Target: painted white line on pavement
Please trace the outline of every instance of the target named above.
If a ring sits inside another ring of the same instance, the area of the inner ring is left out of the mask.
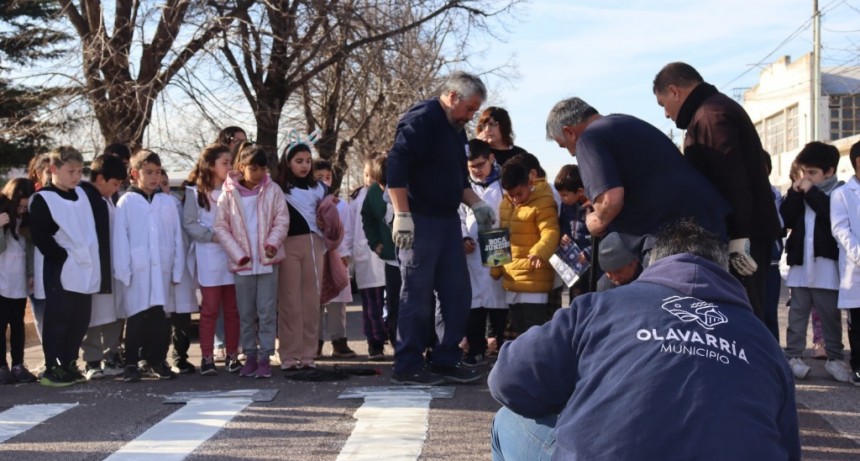
[[[76,402],[69,404],[42,404],[18,405],[0,413],[0,444],[9,439],[34,427],[44,421],[65,411],[78,405]]]
[[[411,393],[401,392],[394,394],[379,393],[366,395],[364,404],[356,410],[354,416],[357,420],[355,427],[338,456],[337,461],[374,461],[379,460],[402,461],[415,461],[420,456],[427,433],[430,402],[433,396],[426,392],[416,391]]]
[[[249,398],[213,398],[208,399],[192,399],[182,408],[173,413],[108,457],[105,461],[159,461],[182,460],[203,443],[211,437],[253,401]]]

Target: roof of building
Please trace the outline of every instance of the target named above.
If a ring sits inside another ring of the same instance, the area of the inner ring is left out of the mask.
[[[822,92],[829,95],[852,94],[860,93],[860,66],[853,66],[849,67],[843,66],[838,67],[822,68]]]

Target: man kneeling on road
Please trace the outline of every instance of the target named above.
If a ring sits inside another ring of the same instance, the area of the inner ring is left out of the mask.
[[[569,309],[560,309],[549,323],[531,329],[502,348],[489,379],[490,392],[504,407],[496,414],[492,430],[493,460],[644,459],[749,460],[778,459],[801,459],[793,377],[778,343],[753,313],[741,284],[728,271],[728,251],[718,238],[689,222],[681,222],[659,232],[650,255],[650,264],[635,282],[606,292],[577,297]]]

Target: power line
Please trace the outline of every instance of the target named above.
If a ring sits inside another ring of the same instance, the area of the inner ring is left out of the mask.
[[[775,54],[780,49],[789,42],[798,36],[802,32],[809,28],[813,19],[809,18],[794,31],[775,48],[763,58],[756,63],[749,66],[748,69],[743,72],[739,75],[722,86],[724,88],[729,86],[746,75],[753,69],[763,65],[767,63],[769,58]]]

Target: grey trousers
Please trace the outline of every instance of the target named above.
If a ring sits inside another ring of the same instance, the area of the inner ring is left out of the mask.
[[[786,342],[786,357],[791,358],[802,357],[802,353],[806,348],[807,329],[811,311],[813,305],[817,310],[821,320],[826,352],[828,359],[843,360],[844,356],[843,350],[841,320],[841,311],[837,308],[838,290],[791,287],[791,291]]]
[[[83,360],[86,362],[92,362],[104,360],[105,354],[113,352],[119,352],[120,340],[125,322],[124,318],[107,324],[91,327],[88,329],[81,345],[83,353]]]
[[[346,302],[330,302],[327,304],[320,306],[319,340],[325,341],[325,331],[329,332],[331,340],[341,339],[346,337]]]
[[[277,319],[277,290],[278,268],[274,266],[274,271],[268,274],[248,275],[235,275],[236,293],[240,324],[240,345],[247,356],[257,355],[262,358],[267,358],[274,353]]]

